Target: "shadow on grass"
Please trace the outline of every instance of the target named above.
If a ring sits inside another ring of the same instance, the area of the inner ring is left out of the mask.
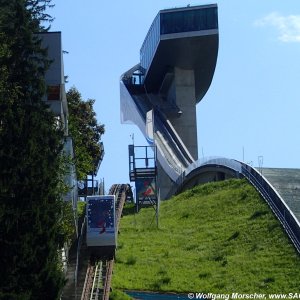
[[[124,207],[123,208],[122,215],[125,216],[130,215],[134,215],[136,212],[136,208],[134,203],[126,203]]]

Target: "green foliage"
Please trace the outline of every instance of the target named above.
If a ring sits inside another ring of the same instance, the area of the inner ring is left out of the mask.
[[[57,128],[54,117],[42,100],[45,90],[44,75],[50,63],[47,58],[45,49],[41,49],[41,41],[36,33],[45,29],[39,22],[49,20],[49,16],[45,13],[45,9],[50,5],[50,1],[32,0],[2,0],[0,11],[0,163],[0,290],[0,299],[57,299],[64,282],[59,254],[61,221],[63,206],[61,195],[64,190],[62,160],[61,154],[62,150],[63,132]]]
[[[282,293],[297,292],[299,288],[300,268],[300,258],[281,226],[267,205],[252,186],[244,180],[231,180],[198,186],[175,197],[170,200],[162,202],[160,208],[160,227],[156,228],[152,221],[154,213],[152,208],[141,210],[138,214],[124,216],[121,221],[120,232],[118,244],[122,246],[117,249],[117,257],[114,269],[113,287],[118,289],[137,290],[168,291],[183,293],[193,291],[219,293]],[[128,258],[134,254],[135,264],[128,264]]]
[[[79,218],[82,217],[86,216],[85,215],[86,206],[86,202],[82,202],[84,201],[80,202],[80,201],[78,202],[77,203],[77,213]]]
[[[122,216],[135,214],[136,212],[136,208],[134,203],[125,203],[124,208],[123,206]]]
[[[109,298],[111,300],[128,300],[132,299],[131,297],[121,291],[118,290],[114,290],[110,293]]]
[[[99,143],[101,139],[102,134],[104,134],[104,125],[97,123],[96,114],[94,111],[93,107],[95,100],[91,99],[84,101],[77,89],[74,87],[67,92],[67,97],[69,112],[69,131],[74,141],[75,151],[75,162],[78,179],[85,179],[87,175],[96,171],[99,162],[103,154]]]
[[[47,31],[50,29],[50,25],[46,27],[45,26],[44,24],[53,22],[54,18],[50,15],[47,13],[47,9],[55,6],[50,2],[53,0],[26,0],[25,2],[26,8],[30,15],[33,20],[37,20],[38,22],[37,26],[39,27],[39,31]]]
[[[71,242],[71,241],[76,239],[76,233],[75,229],[77,224],[75,222],[74,214],[72,204],[73,203],[64,201],[62,207],[62,211],[60,233],[60,248],[64,247],[64,242]]]
[[[137,258],[135,256],[131,255],[126,259],[126,264],[129,265],[135,265],[137,260]]]
[[[80,232],[86,213],[86,202],[80,201],[78,202],[77,203],[77,207],[78,223],[78,229]]]

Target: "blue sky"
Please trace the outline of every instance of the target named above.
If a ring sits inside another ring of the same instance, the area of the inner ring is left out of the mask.
[[[128,145],[133,142],[130,135],[134,134],[135,145],[146,145],[146,141],[135,125],[121,125],[120,120],[119,78],[121,74],[139,62],[139,51],[145,36],[153,20],[160,9],[214,3],[218,3],[219,23],[219,49],[217,65],[212,83],[209,90],[197,107],[197,119],[199,156],[223,156],[248,162],[258,167],[258,157],[263,156],[263,167],[300,168],[300,138],[299,134],[300,124],[300,6],[298,1],[266,0],[251,0],[246,1],[234,0],[221,0],[213,2],[186,0],[103,1],[95,0],[52,0],[56,7],[48,12],[55,17],[52,30],[62,32],[63,48],[70,53],[64,56],[65,74],[69,76],[68,88],[75,86],[81,93],[84,99],[91,98],[96,99],[95,108],[99,122],[105,124],[106,132],[103,138],[105,150],[105,157],[98,174],[98,178],[105,178],[106,190],[114,183],[128,183]]]

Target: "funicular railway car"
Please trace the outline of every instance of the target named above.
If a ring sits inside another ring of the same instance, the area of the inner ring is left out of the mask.
[[[86,213],[87,217],[87,222],[86,243],[88,248],[91,255],[95,257],[102,257],[107,256],[112,257],[114,254],[116,246],[116,236],[115,201],[115,195],[103,195],[99,196],[88,196],[87,199]]]

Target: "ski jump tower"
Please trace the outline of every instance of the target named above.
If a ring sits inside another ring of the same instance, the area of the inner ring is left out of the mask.
[[[216,65],[218,50],[218,22],[217,5],[190,6],[159,11],[148,32],[140,50],[140,62],[122,75],[120,83],[121,117],[121,123],[134,123],[139,127],[150,145],[155,144],[157,149],[157,183],[160,189],[160,194],[162,199],[166,198],[171,192],[182,172],[192,163],[198,159],[197,127],[196,116],[196,105],[205,95],[211,83]]]

